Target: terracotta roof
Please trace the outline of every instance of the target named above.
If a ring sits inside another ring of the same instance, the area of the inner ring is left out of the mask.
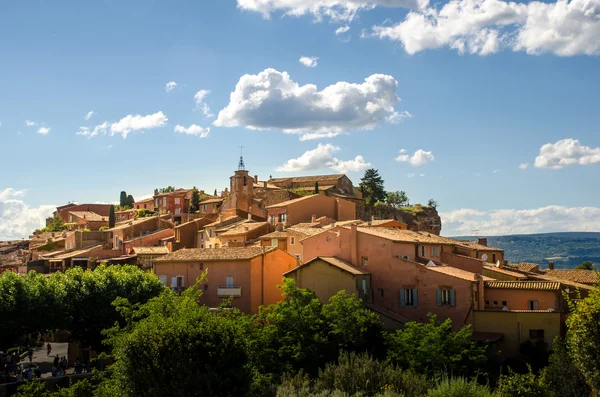
[[[72,258],[75,258],[83,255],[88,256],[92,251],[102,249],[103,245],[98,245],[84,249],[73,251],[60,255],[55,256],[50,259],[50,261],[55,261]]]
[[[317,194],[313,194],[313,195],[306,196],[290,200],[289,200],[276,204],[266,207],[266,209],[277,208],[285,207],[289,205],[304,201],[312,198],[318,196]]]
[[[213,227],[217,227],[219,228],[233,225],[234,224],[241,222],[246,221],[246,220],[238,216],[233,216],[233,217],[216,221],[208,224],[204,226],[204,229]]]
[[[105,217],[93,212],[89,211],[71,211],[70,214],[77,217],[90,221],[103,221],[107,222],[109,217]]]
[[[324,232],[325,230],[320,228],[306,227],[294,227],[296,226],[286,229],[289,231],[295,232],[303,234],[307,236],[313,236],[320,233]]]
[[[572,281],[577,283],[594,285],[600,282],[600,277],[597,272],[592,270],[576,269],[561,269],[557,270],[547,270],[542,273],[547,277],[558,280]]]
[[[185,189],[179,188],[181,189],[176,189],[175,191],[166,193],[160,193],[157,195],[152,196],[154,197],[159,197],[173,195],[179,196],[184,195],[190,194],[189,193],[194,190],[192,189]]]
[[[270,182],[274,182],[291,180],[293,182],[313,182],[320,181],[318,182],[325,181],[336,181],[340,179],[346,175],[342,174],[332,174],[334,175],[329,175],[307,176],[297,177],[277,178],[273,178],[268,181]]]
[[[456,240],[456,245],[476,250],[485,251],[499,251],[503,252],[505,250],[498,248],[480,244],[470,241]]]
[[[171,262],[204,261],[223,261],[248,260],[261,255],[263,253],[269,253],[276,250],[278,247],[251,247],[239,248],[229,247],[227,248],[207,248],[201,249],[197,248],[189,249],[180,249],[157,260],[157,262]]]
[[[139,204],[147,203],[150,202],[150,203],[154,203],[154,198],[152,197],[150,197],[145,199],[137,201],[134,202],[134,205]]]
[[[521,279],[527,279],[527,276],[523,275],[522,273],[514,272],[511,271],[503,268],[499,268],[492,264],[485,264],[484,263],[483,268],[487,270],[504,274]]]
[[[247,222],[240,224],[228,229],[223,233],[219,233],[219,237],[226,236],[233,236],[244,235],[256,230],[267,225],[267,222]]]
[[[516,264],[509,264],[505,265],[515,270],[520,271],[520,272],[533,273],[539,273],[540,269],[539,265],[537,264],[521,262],[522,263]]]
[[[283,231],[277,231],[261,236],[260,239],[265,240],[273,239],[275,238],[279,239],[283,239],[287,238],[287,233]]]
[[[448,266],[439,266],[431,267],[423,266],[428,270],[454,277],[469,281],[475,281],[475,273],[470,272],[460,269]]]
[[[318,222],[302,222],[304,223],[299,223],[292,226],[291,227],[307,228],[311,228],[320,227],[320,223]]]
[[[371,222],[366,221],[360,224],[360,226],[365,227],[370,227],[368,226],[375,227],[380,226],[386,224],[386,223],[395,222],[406,225],[404,222],[393,219],[384,219],[380,220],[375,220],[369,221]]]
[[[138,247],[132,247],[133,250],[136,254],[141,255],[152,255],[167,254],[169,253],[169,249],[167,247],[163,246],[153,247],[155,246],[149,247],[142,246]]]
[[[557,291],[560,289],[560,282],[540,281],[488,281],[484,283],[486,288],[495,289],[504,289],[527,290],[534,290]]]
[[[209,198],[199,202],[201,203],[198,204],[204,204],[219,203],[224,201],[224,199],[222,198]]]
[[[294,187],[293,190],[312,191],[314,191],[314,186],[302,186],[298,187]],[[325,185],[323,186],[319,185],[319,191],[326,191],[330,189],[335,187],[337,185]]]
[[[136,219],[127,220],[120,222],[117,223],[115,227],[108,229],[103,230],[106,231],[110,231],[119,230],[139,224],[146,222],[148,222],[153,219],[154,219],[159,216],[157,215],[156,215],[148,217],[144,217]],[[160,217],[169,217],[165,215],[164,215]]]
[[[284,272],[284,276],[292,273],[299,269],[306,267],[318,260],[321,260],[331,265],[354,275],[366,275],[371,273],[355,267],[351,264],[347,262],[336,257],[317,257],[313,259],[303,264],[303,265],[285,273]]]
[[[359,232],[385,238],[392,241],[401,242],[433,244],[455,245],[456,241],[451,239],[424,232],[417,232],[409,230],[404,230],[380,228],[373,228],[357,227]]]
[[[264,188],[264,181],[259,181],[258,183],[254,182],[253,187],[254,188]],[[278,190],[282,188],[280,187],[267,182],[267,189],[274,189]]]

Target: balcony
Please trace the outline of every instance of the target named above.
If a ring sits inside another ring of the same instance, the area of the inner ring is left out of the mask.
[[[220,297],[241,297],[241,286],[227,287],[226,287],[220,286],[222,287],[217,287],[217,295]]]

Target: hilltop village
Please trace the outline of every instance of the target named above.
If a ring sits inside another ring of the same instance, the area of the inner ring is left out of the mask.
[[[241,166],[230,178],[229,187],[212,195],[198,189],[156,189],[152,197],[117,208],[109,204],[68,204],[58,207],[47,223],[61,222],[62,232],[36,231],[28,240],[1,243],[0,248],[0,271],[52,273],[74,267],[93,268],[99,264],[134,264],[156,275],[165,286],[180,291],[194,284],[204,271],[208,271],[207,281],[201,285],[203,303],[214,308],[226,298],[231,298],[233,306],[249,314],[257,313],[260,306],[276,303],[282,299],[279,286],[284,278],[294,278],[298,287],[312,289],[323,302],[341,290],[353,293],[381,318],[386,329],[395,329],[410,321],[425,322],[431,312],[441,320],[450,318],[455,329],[472,324],[474,338],[488,341],[506,356],[516,355],[523,342],[542,340],[551,345],[563,327],[567,308],[564,296],[586,296],[597,281],[595,272],[584,270],[554,270],[551,262],[545,270],[536,264],[506,262],[503,250],[488,246],[486,237],[473,241],[461,241],[441,236],[441,222],[434,207],[421,206],[415,210],[375,211],[366,204],[359,190],[346,175],[333,175],[259,179]]]

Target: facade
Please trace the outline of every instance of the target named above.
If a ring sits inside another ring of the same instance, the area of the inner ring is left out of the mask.
[[[174,226],[170,220],[170,215],[158,216],[146,217],[124,222],[116,225],[114,228],[104,230],[107,241],[112,242],[113,249],[123,251],[125,241],[135,239],[139,237],[143,237],[159,230],[166,229],[172,229]],[[138,245],[142,245],[134,243],[130,246]]]
[[[93,212],[89,211],[69,211],[67,226],[69,230],[88,229],[94,231],[98,231],[102,227],[108,226],[108,216],[102,216]]]
[[[320,194],[316,194],[287,201],[267,207],[268,221],[272,224],[282,223],[285,225],[294,225],[300,223],[310,222],[317,217],[322,217],[331,218],[340,221],[356,219],[356,205],[350,201],[339,198],[335,198]]]
[[[243,246],[265,234],[269,233],[270,229],[270,225],[266,222],[243,222],[243,223],[228,229],[222,232],[217,233],[221,246],[231,245],[238,246]]]
[[[408,230],[408,226],[406,223],[393,219],[385,219],[377,220],[373,219],[371,220],[360,224],[361,227],[378,227],[403,230]]]
[[[197,236],[197,248],[217,248],[221,246],[221,242],[218,237],[218,233],[227,231],[227,230],[248,221],[239,217],[236,216],[223,220],[219,218],[214,222],[207,224],[198,231]]]
[[[268,183],[284,189],[301,191],[314,192],[316,183],[318,183],[319,188],[319,192],[323,192],[327,195],[331,195],[336,194],[341,196],[345,196],[353,198],[361,198],[362,196],[360,192],[353,185],[351,180],[345,174],[337,174],[333,175],[307,176],[299,177],[277,178],[271,178]]]
[[[104,217],[108,217],[111,205],[112,204],[74,204],[70,203],[63,206],[57,207],[57,209],[52,215],[61,217],[64,223],[69,223],[69,216],[71,212],[92,212],[100,216]]]
[[[134,204],[133,208],[136,210],[143,209],[151,211],[153,211],[155,207],[154,205],[155,203],[155,199],[153,198],[149,198],[144,200],[136,201]],[[155,193],[157,193],[156,190]]]
[[[155,272],[159,278],[166,286],[179,290],[186,288],[195,284],[197,279],[207,270],[208,280],[198,286],[203,289],[202,302],[211,307],[216,307],[226,298],[233,297],[233,306],[246,313],[257,314],[259,306],[273,304],[282,300],[281,290],[277,286],[282,284],[283,274],[294,268],[296,264],[295,259],[286,253],[274,247],[249,247],[245,248],[189,249],[178,250],[155,261]]]
[[[211,197],[201,201],[199,205],[200,207],[199,209],[200,213],[207,214],[216,214],[218,211],[224,200],[223,198],[213,198]]]
[[[144,269],[154,269],[154,265],[156,260],[163,257],[169,253],[169,249],[164,246],[160,246],[156,247],[132,247],[132,253],[136,255],[137,264]]]
[[[115,214],[115,220],[117,223],[126,221],[131,220],[135,218],[135,210],[123,210],[121,211],[116,211]]]
[[[176,189],[175,191],[166,193],[160,193],[156,189],[153,198],[154,202],[154,206],[159,212],[173,215],[174,222],[178,223],[182,223],[183,215],[189,213],[189,208],[191,196],[193,189]]]
[[[197,248],[198,232],[207,225],[214,222],[216,216],[208,216],[190,221],[177,226],[174,228],[173,251],[184,248]]]

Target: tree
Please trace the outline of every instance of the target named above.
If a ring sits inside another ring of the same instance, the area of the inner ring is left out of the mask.
[[[133,208],[135,201],[132,195],[128,195],[126,199],[126,203],[125,205],[130,208]]]
[[[588,261],[585,261],[575,267],[575,269],[588,270],[595,270],[595,266],[592,262]]]
[[[359,185],[359,189],[363,195],[366,200],[368,205],[374,205],[375,203],[385,201],[386,195],[384,188],[384,181],[381,177],[376,169],[371,168],[366,170],[364,175]]]
[[[319,186],[318,181],[315,181],[315,186],[314,193],[317,194],[319,193]]]
[[[174,192],[175,190],[175,188],[174,187],[169,185],[168,187],[158,189],[158,190],[160,194]]]
[[[429,199],[427,204],[429,207],[436,208],[438,205],[437,201],[433,199]]]
[[[214,195],[216,198],[217,194],[217,188],[216,190],[215,188],[213,196]]]
[[[408,196],[407,196],[405,191],[397,191],[393,192],[387,192],[386,197],[386,203],[391,206],[395,208],[397,208],[406,205],[409,201]]]
[[[553,343],[552,349],[553,351],[550,357],[548,366],[541,372],[540,382],[552,397],[586,397],[590,396],[590,391],[581,372],[574,365],[572,360],[569,355],[565,342],[561,337],[556,337]]]
[[[42,231],[47,232],[57,232],[62,231],[66,229],[66,227],[63,220],[60,216],[56,216],[52,218],[50,222]]]
[[[109,228],[113,228],[115,225],[115,211],[114,206],[111,205],[109,209],[109,217],[108,221],[109,225],[108,224]]]
[[[592,395],[596,396],[600,394],[600,290],[597,286],[589,294],[586,298],[577,302],[570,302],[570,309],[571,313],[567,318],[566,322],[568,331],[566,336],[568,349],[572,360],[575,366],[582,374],[587,384],[592,391]]]
[[[197,212],[200,208],[200,195],[198,190],[197,189],[193,189],[191,197],[190,213],[194,213]]]
[[[120,196],[120,201],[119,203],[120,207],[123,207],[127,205],[127,193],[125,191],[121,191]]]

